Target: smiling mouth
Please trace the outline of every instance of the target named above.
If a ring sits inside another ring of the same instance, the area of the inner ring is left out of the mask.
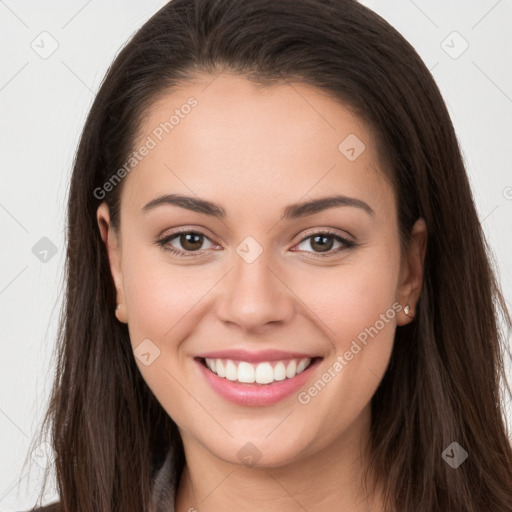
[[[281,381],[292,379],[307,369],[317,360],[322,359],[321,357],[315,357],[313,358],[295,358],[272,361],[264,361],[257,363],[252,363],[245,361],[225,359],[199,358],[200,362],[213,373],[219,377],[233,382],[251,384],[269,385]]]

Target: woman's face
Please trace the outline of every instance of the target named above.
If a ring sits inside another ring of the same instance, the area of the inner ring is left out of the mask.
[[[136,362],[147,384],[181,431],[186,448],[193,445],[230,463],[275,466],[356,442],[369,427],[371,401],[389,362],[396,326],[410,321],[401,308],[408,303],[414,310],[421,281],[421,241],[415,234],[408,256],[401,260],[394,192],[380,168],[374,140],[359,118],[318,90],[302,84],[284,84],[261,90],[242,77],[225,74],[189,83],[160,99],[145,117],[125,180],[121,204],[121,227],[118,235],[108,228],[109,216],[104,202],[97,211],[103,238],[108,241],[109,256],[120,305],[116,316],[127,323]]]

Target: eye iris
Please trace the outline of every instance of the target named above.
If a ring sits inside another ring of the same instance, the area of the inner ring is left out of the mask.
[[[202,245],[203,240],[205,236],[201,233],[195,232],[184,232],[177,235],[177,236],[184,251],[191,252],[198,251]],[[317,252],[328,252],[332,249],[335,237],[327,233],[309,236],[311,247]]]
[[[192,251],[197,250],[201,247],[203,240],[203,235],[196,233],[186,233],[180,235],[180,242],[182,246],[185,250],[189,250]]]
[[[315,250],[315,245],[316,245],[320,248],[319,252],[323,252],[328,251],[332,248],[333,242],[333,237],[329,235],[317,235],[311,238],[311,245]],[[330,241],[330,243],[327,242]]]

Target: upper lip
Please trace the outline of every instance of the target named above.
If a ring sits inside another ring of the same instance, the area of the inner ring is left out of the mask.
[[[275,350],[269,349],[256,352],[252,352],[242,349],[232,349],[230,350],[223,350],[215,351],[199,354],[195,357],[201,358],[218,359],[225,359],[238,360],[256,363],[260,362],[281,360],[288,359],[299,359],[320,357],[318,355],[314,355],[296,352],[291,352],[280,350]]]

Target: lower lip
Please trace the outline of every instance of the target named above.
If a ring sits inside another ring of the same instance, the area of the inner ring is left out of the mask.
[[[241,383],[223,378],[214,373],[205,366],[201,360],[195,360],[210,386],[223,398],[238,405],[247,406],[268,406],[276,403],[296,392],[304,385],[314,370],[319,364],[322,359],[319,358],[314,360],[310,366],[302,372],[291,379],[287,378],[281,381],[275,381],[270,384]]]

